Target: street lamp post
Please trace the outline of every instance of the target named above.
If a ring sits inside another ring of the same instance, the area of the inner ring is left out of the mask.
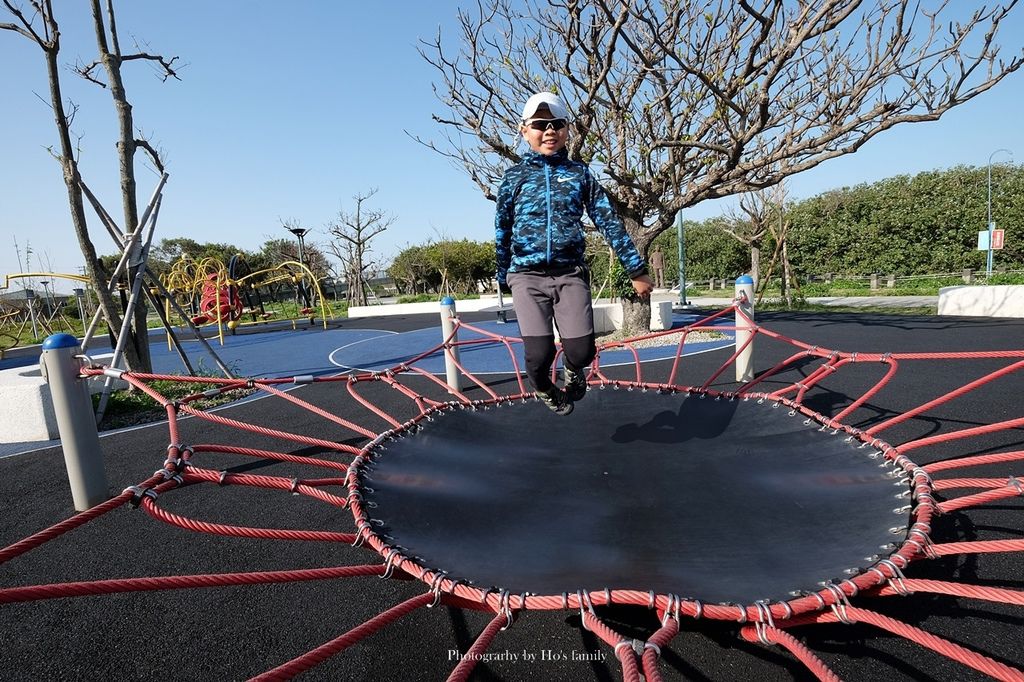
[[[992,160],[995,155],[1001,152],[1005,152],[1011,156],[1013,151],[1003,148],[994,151],[990,156],[988,160],[987,175],[988,199],[987,200],[987,220],[988,240],[986,273],[988,278],[991,278],[993,267],[993,234],[995,226],[992,217],[992,191],[991,172]]]
[[[679,301],[672,307],[677,310],[689,310],[695,308],[693,304],[687,301],[686,294],[685,263],[685,238],[682,211],[677,214],[677,244],[678,266],[679,286],[680,288]]]
[[[285,224],[285,228],[290,232],[297,237],[299,246],[299,261],[300,265],[305,266],[304,251],[304,236],[310,231],[308,228],[296,227],[290,227]],[[304,271],[300,275],[300,281],[299,283],[300,293],[304,293],[305,289],[304,282]]]
[[[46,307],[46,313],[48,317],[52,313],[52,300],[49,294],[48,286],[51,282],[48,280],[41,280],[40,283],[43,288],[43,302]]]
[[[299,260],[300,264],[305,265],[304,258],[304,237],[310,230],[306,228],[296,227],[286,227],[286,229],[297,237],[299,245]]]

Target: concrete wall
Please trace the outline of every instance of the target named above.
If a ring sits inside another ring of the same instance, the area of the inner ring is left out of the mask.
[[[964,286],[944,287],[940,289],[938,301],[938,315],[997,317],[1024,317],[1024,285],[986,285],[984,286]]]
[[[388,315],[402,315],[432,313],[440,314],[440,302],[435,302],[396,304],[381,306],[362,306],[349,308],[349,318]],[[595,332],[601,333],[613,331],[622,326],[622,309],[620,303],[594,303]],[[651,301],[652,313],[651,327],[653,331],[661,330],[670,328],[672,323],[672,301]],[[478,299],[456,300],[456,312],[472,312],[498,308],[498,299],[495,295]],[[508,295],[504,300],[505,306],[511,306],[512,298]]]
[[[348,307],[348,316],[352,318],[388,315],[404,315],[430,313],[440,314],[440,301],[432,301],[428,302]],[[464,312],[477,311],[498,306],[498,296],[492,296],[476,299],[456,300],[456,312]],[[511,296],[505,296],[504,300],[505,304],[510,306],[512,302]]]

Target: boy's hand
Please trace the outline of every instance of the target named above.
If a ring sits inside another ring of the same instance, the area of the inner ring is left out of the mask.
[[[631,280],[634,289],[640,298],[649,298],[654,288],[653,282],[650,276],[646,274]]]

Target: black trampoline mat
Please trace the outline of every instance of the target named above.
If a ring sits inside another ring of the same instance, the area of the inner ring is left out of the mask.
[[[889,475],[893,468],[867,456],[875,450],[836,434],[776,403],[610,389],[590,391],[571,416],[559,418],[535,400],[478,411],[460,410],[441,413],[415,433],[388,444],[373,465],[364,498],[377,504],[369,514],[385,524],[379,531],[426,567],[471,581],[476,587],[553,595],[580,590],[627,589],[668,593],[705,601],[749,603],[790,598],[794,592],[820,589],[825,581],[840,581],[872,564],[884,545],[903,539],[910,517],[899,494],[908,488]]]

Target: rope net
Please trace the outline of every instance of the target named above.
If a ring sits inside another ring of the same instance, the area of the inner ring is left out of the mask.
[[[887,542],[857,570],[779,599],[727,604],[664,591],[587,586],[554,594],[510,591],[433,567],[391,540],[374,514],[367,474],[390,445],[452,412],[515,408],[535,402],[520,372],[515,340],[457,320],[454,333],[440,345],[384,371],[271,379],[224,379],[124,373],[119,376],[160,403],[166,409],[169,445],[159,470],[108,501],[1,549],[0,563],[10,562],[120,507],[135,507],[162,523],[202,535],[326,544],[328,558],[345,546],[360,547],[364,562],[318,568],[119,578],[0,587],[0,603],[190,588],[244,586],[375,577],[421,585],[414,595],[311,650],[253,678],[261,680],[288,679],[317,666],[409,614],[440,605],[494,616],[467,646],[460,646],[448,678],[467,680],[482,661],[495,660],[492,646],[528,612],[556,610],[579,618],[580,626],[606,645],[605,655],[616,660],[625,680],[662,680],[664,650],[676,644],[678,657],[687,658],[679,633],[726,626],[742,641],[775,648],[818,679],[840,679],[815,649],[813,628],[832,623],[867,626],[932,651],[982,675],[1004,680],[1024,680],[1024,672],[1005,653],[987,654],[972,643],[934,634],[882,612],[890,596],[949,596],[1019,608],[1024,605],[1024,592],[1011,587],[935,577],[951,558],[968,562],[983,554],[1024,552],[1019,525],[990,540],[955,531],[966,511],[1019,503],[1024,484],[1012,473],[1024,457],[1020,435],[1024,422],[1019,399],[989,424],[951,419],[955,406],[977,392],[999,386],[1024,367],[1024,350],[957,352],[850,352],[814,346],[757,325],[732,306],[684,327],[603,345],[589,372],[589,390],[694,396],[700,399],[762,402],[845,440],[879,464],[892,479],[894,512],[904,519]],[[170,510],[176,493],[195,485],[211,496],[231,488],[259,489],[308,498],[332,508],[340,529],[287,529],[265,526],[257,519],[233,523],[204,520]],[[716,354],[686,355],[689,339],[700,333],[727,333],[748,330],[762,368],[752,381],[736,385],[726,377],[744,346]],[[456,391],[421,365],[440,354],[463,358],[478,345],[505,349],[511,374],[474,374],[456,359],[466,387]],[[199,399],[253,389],[278,405],[279,422],[271,427],[195,408]],[[897,386],[898,376],[949,365],[978,364],[971,380],[938,395],[919,395]],[[618,626],[619,606],[651,611],[657,625],[638,637],[636,628]],[[152,386],[159,381],[201,382],[207,389],[171,402]],[[662,362],[642,362],[642,346],[676,336],[674,356]],[[188,416],[218,437],[219,442],[187,442]],[[901,411],[877,408],[876,398],[893,388]],[[611,366],[604,359],[623,350],[631,361]],[[103,376],[103,367],[88,367],[83,375]],[[457,341],[458,331],[473,332],[474,339]],[[267,444],[263,447],[238,445],[239,441]],[[262,466],[287,473],[259,473]],[[738,325],[722,323],[738,313]]]

